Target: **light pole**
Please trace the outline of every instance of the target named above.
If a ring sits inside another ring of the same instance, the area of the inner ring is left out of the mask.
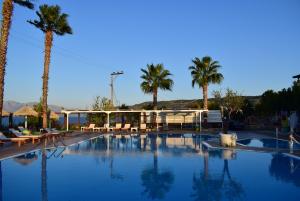
[[[124,72],[122,71],[116,71],[118,72],[114,72],[110,74],[111,76],[111,81],[110,85],[111,89],[111,102],[113,106],[114,104],[114,80],[115,80],[117,76],[124,74]]]
[[[297,79],[296,82],[297,85],[300,86],[300,74],[298,75],[293,76],[294,79]]]

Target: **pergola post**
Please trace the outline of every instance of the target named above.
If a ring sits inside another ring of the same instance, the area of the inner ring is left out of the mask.
[[[26,130],[28,126],[27,119],[27,114],[25,117],[25,128]]]
[[[155,111],[156,115],[155,116],[155,120],[157,128],[157,132],[159,128],[159,125],[157,119],[159,112]]]
[[[69,113],[67,113],[66,116],[66,130],[69,131]]]
[[[63,126],[64,124],[64,129],[66,129],[67,125],[66,127],[67,123],[67,114],[65,113],[63,113],[64,118],[64,122]]]
[[[199,129],[200,133],[202,130],[202,123],[201,125],[202,117],[202,111],[200,111],[199,114],[199,123],[200,121]]]

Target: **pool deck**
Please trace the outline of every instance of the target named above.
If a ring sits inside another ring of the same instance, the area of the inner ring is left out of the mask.
[[[101,135],[102,133],[82,133],[78,131],[75,131],[59,138],[55,142],[42,140],[33,144],[29,142],[19,147],[16,143],[11,143],[5,144],[0,147],[0,160],[1,160],[17,156],[22,155],[26,153],[38,150],[45,148],[45,149],[49,149],[57,147],[63,147],[73,145]],[[252,138],[275,137],[273,133],[255,132],[255,134],[252,132],[243,131],[238,133],[238,138],[241,139]],[[267,152],[279,152],[289,154],[289,151],[281,149],[276,150],[269,148],[264,148],[250,147],[238,145],[237,147],[233,148],[225,148],[228,149],[232,149],[252,151]],[[189,131],[177,130],[179,131],[150,132],[148,132],[148,135],[153,135],[162,133],[165,134],[171,133],[174,134],[183,134],[187,133],[192,134],[211,134],[213,135],[219,132],[203,131],[202,133]],[[208,141],[207,144],[212,148],[224,148],[219,145],[218,141]],[[296,157],[300,157],[300,151],[294,151],[293,153]],[[279,138],[287,140],[285,139],[289,138],[285,135],[280,135]],[[296,139],[300,141],[299,137]]]

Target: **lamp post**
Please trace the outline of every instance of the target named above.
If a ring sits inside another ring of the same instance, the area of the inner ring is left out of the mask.
[[[296,82],[299,87],[300,85],[300,74],[298,75],[293,76],[294,79],[297,79]]]
[[[118,72],[114,72],[110,74],[111,76],[111,81],[110,85],[111,89],[111,102],[113,106],[114,104],[114,80],[115,80],[117,76],[124,74],[124,72],[122,71],[116,71]]]

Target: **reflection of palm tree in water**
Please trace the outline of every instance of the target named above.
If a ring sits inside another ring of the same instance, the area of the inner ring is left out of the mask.
[[[236,181],[232,178],[229,170],[228,161],[226,158],[224,161],[224,165],[222,177],[222,185],[225,192],[224,191],[226,198],[227,196],[228,200],[241,200],[244,193],[242,185]],[[228,181],[229,182],[225,182],[225,175],[227,175]]]
[[[163,199],[166,193],[170,191],[171,185],[172,184],[174,180],[174,176],[172,172],[168,171],[163,171],[159,172],[158,165],[158,158],[157,147],[156,138],[151,138],[151,143],[154,155],[153,158],[153,167],[147,168],[143,171],[141,177],[144,188],[143,194],[147,195],[149,199]]]
[[[46,201],[48,200],[47,191],[47,158],[46,151],[44,148],[42,151],[42,167],[41,174],[42,182],[41,180],[42,187],[41,185],[42,193],[42,201]]]
[[[222,200],[222,196],[226,197],[229,200],[242,200],[243,190],[242,185],[236,181],[232,178],[230,173],[228,163],[228,159],[224,160],[224,165],[221,177],[217,175],[213,175],[209,174],[208,167],[208,154],[204,154],[204,172],[198,178],[194,173],[193,180],[193,187],[192,187],[194,192],[191,196],[195,198],[195,200],[200,201],[218,201]],[[227,175],[228,181],[224,180]]]

